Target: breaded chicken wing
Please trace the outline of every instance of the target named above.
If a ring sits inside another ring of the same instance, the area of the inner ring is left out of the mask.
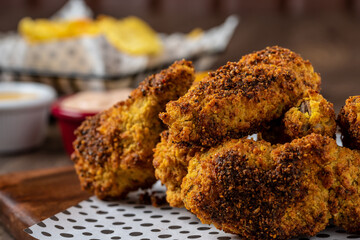
[[[332,137],[335,137],[336,127],[336,119],[333,104],[329,102],[319,93],[313,90],[307,90],[303,99],[299,100],[296,106],[289,109],[281,120],[277,120],[270,124],[267,130],[261,132],[261,138],[272,143],[283,143],[288,142],[294,139],[303,137],[312,133],[315,133]]]
[[[204,153],[197,154],[190,160],[188,172],[182,183],[182,197],[186,208],[195,214],[204,223],[213,224],[218,228],[228,232],[238,234],[246,239],[288,239],[295,236],[304,235],[312,236],[326,227],[330,218],[334,218],[335,223],[349,231],[360,231],[360,187],[358,183],[360,179],[360,156],[359,152],[337,146],[334,139],[316,134],[312,134],[277,147],[263,141],[255,141],[246,139],[230,140]]]
[[[306,89],[320,90],[320,76],[314,72],[312,65],[290,50],[278,47],[269,47],[263,50],[242,57],[239,62],[230,62],[216,71],[209,74],[209,77],[199,83],[197,87],[193,88],[177,101],[169,102],[166,107],[166,113],[162,113],[160,117],[169,127],[170,137],[172,141],[207,147],[221,143],[224,138],[238,138],[253,133],[272,120],[280,117],[302,97]]]
[[[153,149],[159,140],[159,134],[165,129],[157,115],[163,111],[167,102],[178,98],[186,92],[194,80],[194,69],[191,63],[183,60],[175,63],[167,69],[149,77],[142,82],[138,88],[134,90],[126,101],[120,102],[109,109],[85,120],[75,133],[77,137],[73,144],[75,151],[72,156],[82,188],[94,193],[100,198],[124,197],[131,190],[150,187],[155,182],[154,169],[152,165]]]
[[[337,121],[339,126],[340,126],[340,130],[342,134],[342,139],[343,145],[352,149],[360,149],[360,116],[359,118],[360,110],[360,96],[351,96],[346,100],[345,104],[340,111]]]

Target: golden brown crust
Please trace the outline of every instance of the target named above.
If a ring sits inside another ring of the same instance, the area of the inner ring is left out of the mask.
[[[338,116],[337,122],[340,128],[342,135],[342,139],[343,145],[352,149],[360,149],[360,118],[357,116],[360,112],[360,96],[352,96],[347,99]]]
[[[174,142],[185,142],[201,146],[212,146],[227,138],[236,138],[253,133],[271,120],[278,118],[296,102],[303,94],[305,90],[310,89],[319,90],[320,84],[320,76],[314,72],[310,63],[288,49],[277,47],[269,47],[263,50],[244,56],[238,63],[230,62],[216,71],[209,74],[209,78],[202,81],[178,100],[168,103],[166,107],[166,113],[161,113],[160,118],[169,126],[170,136]]]
[[[336,178],[333,182],[329,195],[330,195],[329,203],[331,203],[331,211],[335,224],[345,229],[346,231],[355,233],[360,231],[360,166],[360,152],[357,150],[351,150],[347,148],[339,148],[337,155],[337,161],[333,162],[328,166],[325,167],[323,171],[324,175],[328,178],[330,183],[333,176]]]
[[[329,213],[325,214],[327,210],[327,205],[319,204],[327,201],[321,194],[324,189],[317,179],[316,174],[319,170],[317,164],[306,157],[312,146],[304,144],[289,144],[282,146],[282,149],[274,149],[268,142],[255,142],[251,140],[243,139],[227,142],[216,148],[212,149],[205,156],[198,156],[190,161],[189,173],[183,181],[182,190],[185,206],[199,217],[203,223],[213,223],[216,227],[225,231],[238,234],[247,239],[287,239],[300,234],[312,235],[325,228],[329,218]],[[311,209],[312,206],[319,206],[319,209]],[[313,202],[306,202],[313,199]]]
[[[291,108],[290,110],[286,112],[283,120],[285,132],[291,139],[300,138],[310,134],[315,133],[327,136],[334,137],[336,130],[335,112],[333,106],[333,104],[324,99],[322,95],[316,91],[310,90],[306,92],[306,93],[304,98],[298,102],[296,107]]]
[[[197,154],[190,160],[188,172],[182,183],[182,196],[186,208],[198,216],[203,223],[213,224],[218,228],[228,232],[235,233],[247,239],[287,239],[300,235],[312,236],[326,227],[330,218],[334,217],[336,224],[348,230],[355,231],[360,230],[360,189],[358,183],[360,170],[355,170],[359,163],[360,153],[344,148],[338,147],[334,139],[316,134],[312,134],[277,147],[263,141],[256,142],[248,139],[232,140],[201,154]]]
[[[281,118],[270,123],[268,128],[263,130],[260,135],[261,138],[272,143],[283,143],[288,142],[294,139],[303,137],[312,133],[315,133],[331,137],[335,137],[336,127],[336,119],[333,104],[324,99],[322,95],[316,91],[312,90],[305,91],[304,97],[293,107],[287,111],[282,119]]]
[[[117,103],[111,108],[85,120],[75,133],[77,137],[74,143],[75,152],[72,157],[83,188],[96,194],[99,198],[114,197],[122,197],[132,190],[149,187],[155,182],[154,169],[152,165],[153,149],[159,140],[159,133],[165,129],[158,117],[159,112],[163,111],[167,102],[176,99],[187,91],[194,79],[194,70],[191,63],[183,60],[175,63],[167,69],[149,77],[142,82],[138,88],[134,90],[126,101]]]
[[[188,164],[189,160],[193,157],[196,152],[201,151],[201,148],[195,147],[186,146],[182,144],[175,143],[170,140],[168,131],[164,131],[161,135],[161,141],[159,142],[154,150],[154,157],[153,164],[155,168],[155,174],[156,178],[160,180],[166,187],[166,197],[167,201],[171,206],[176,207],[183,207],[183,203],[181,197],[181,187],[182,179],[186,176],[187,172]]]

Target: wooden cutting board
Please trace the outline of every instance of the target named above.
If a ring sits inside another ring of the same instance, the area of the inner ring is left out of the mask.
[[[89,194],[81,190],[79,182],[73,167],[64,167],[60,168],[22,172],[13,173],[0,176],[0,220],[5,227],[12,235],[16,239],[33,239],[22,230],[57,213],[66,209],[91,196]]]

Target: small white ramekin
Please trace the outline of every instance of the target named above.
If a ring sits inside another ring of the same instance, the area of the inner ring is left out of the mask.
[[[53,88],[44,84],[19,82],[0,82],[0,93],[3,92],[32,94],[34,97],[28,99],[6,100],[0,100],[0,153],[12,153],[32,148],[40,145],[44,139],[46,135],[50,105],[55,100],[56,94]]]

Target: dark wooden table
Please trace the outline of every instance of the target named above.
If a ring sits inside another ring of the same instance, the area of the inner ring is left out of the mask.
[[[62,145],[60,133],[55,123],[54,122],[49,125],[47,136],[42,146],[36,149],[29,151],[15,154],[7,155],[0,155],[0,175],[5,174],[11,172],[26,171],[39,169],[50,168],[58,168],[66,166],[71,166],[72,162],[66,153]],[[12,240],[13,238],[5,231],[4,227],[0,223],[0,240]]]
[[[322,94],[333,103],[337,113],[348,96],[360,94],[360,0],[257,0],[253,1],[237,0],[185,0],[181,1],[147,0],[121,1],[111,0],[87,0],[96,15],[101,13],[119,17],[134,15],[139,16],[149,23],[156,31],[169,33],[174,32],[188,32],[196,27],[207,29],[223,22],[228,15],[233,14],[240,16],[241,20],[233,38],[230,43],[226,52],[219,57],[213,68],[224,65],[227,61],[236,61],[244,54],[272,45],[278,45],[289,48],[299,53],[302,57],[311,61],[316,71],[320,73],[322,78]],[[69,158],[65,153],[55,124],[50,124],[48,136],[43,146],[35,150],[14,155],[0,156],[0,174],[17,171],[71,165]],[[62,0],[15,0],[0,2],[0,31],[15,30],[18,22],[22,17],[28,16],[36,18],[50,16],[66,1]],[[0,239],[11,239],[0,228]]]

